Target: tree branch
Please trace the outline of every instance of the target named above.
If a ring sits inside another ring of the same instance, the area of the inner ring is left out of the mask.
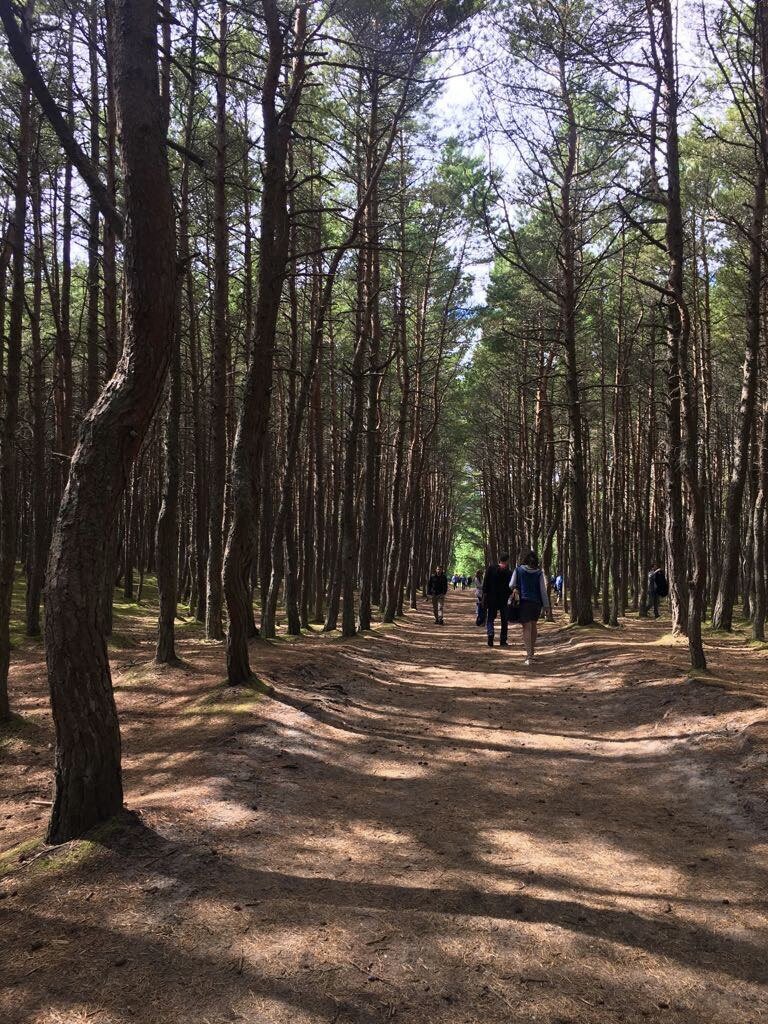
[[[64,119],[43,78],[14,15],[10,0],[0,0],[0,15],[8,40],[9,52],[35,97],[58,138],[64,151],[77,169],[104,217],[109,223],[118,238],[123,239],[123,219],[112,202],[98,172],[78,144],[70,128]]]

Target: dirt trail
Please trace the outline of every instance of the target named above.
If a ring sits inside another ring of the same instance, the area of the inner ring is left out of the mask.
[[[221,647],[187,639],[182,649],[194,668],[162,673],[147,665],[142,647],[120,657],[116,680],[124,737],[128,804],[137,814],[89,848],[78,845],[15,865],[0,883],[1,1019],[8,1022],[257,1022],[261,1024],[479,1022],[755,1024],[768,1020],[766,884],[768,880],[765,797],[767,660],[736,639],[710,647],[714,681],[687,680],[685,651],[664,639],[662,625],[634,620],[619,630],[574,631],[546,625],[535,667],[525,670],[515,628],[510,649],[487,649],[473,624],[470,593],[450,593],[442,630],[425,610],[352,642],[319,639],[255,645],[254,661],[281,699],[252,701],[250,694],[205,700],[223,671]],[[7,746],[0,849],[39,832],[41,808],[29,796],[46,797],[49,762],[41,667],[27,666],[24,712],[39,722],[38,730]]]

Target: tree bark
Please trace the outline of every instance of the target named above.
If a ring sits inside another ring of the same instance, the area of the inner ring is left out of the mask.
[[[31,99],[29,87],[24,82],[20,90],[17,156],[13,211],[11,225],[11,292],[4,388],[5,398],[0,439],[0,721],[7,720],[10,714],[8,691],[8,678],[10,659],[10,618],[15,572],[18,487],[18,457],[16,438],[18,425],[23,323],[25,296],[25,240],[31,144]],[[26,11],[27,25],[33,11],[32,0],[28,0]]]
[[[43,233],[41,211],[41,188],[38,144],[31,165],[31,177],[34,248],[33,253],[33,292],[30,329],[31,347],[32,463],[31,494],[32,532],[29,540],[26,606],[26,632],[28,636],[40,636],[40,606],[44,581],[46,552],[50,529],[47,497],[48,479],[46,459],[46,388],[45,359],[42,336],[42,285]]]
[[[574,207],[573,186],[577,169],[578,139],[577,121],[566,78],[565,64],[560,65],[560,92],[567,111],[567,155],[560,195],[562,218],[562,283],[560,289],[560,308],[565,356],[566,384],[570,430],[571,522],[571,621],[580,625],[590,625],[594,620],[592,600],[587,501],[587,485],[585,468],[580,383],[576,336],[577,282],[576,228],[577,212]]]
[[[126,228],[124,256],[126,285],[126,338],[122,357],[111,381],[84,420],[51,546],[47,570],[46,653],[56,740],[54,800],[47,836],[48,842],[62,842],[78,836],[121,810],[123,800],[120,761],[120,737],[104,635],[99,627],[98,603],[104,572],[104,536],[116,513],[128,470],[136,456],[161,395],[172,345],[176,287],[173,210],[165,144],[166,126],[159,95],[157,49],[157,7],[151,0],[108,0],[108,12],[116,103],[124,173]]]
[[[227,159],[227,124],[228,0],[219,0],[219,35],[216,86],[216,149],[214,191],[214,262],[213,333],[211,349],[210,422],[210,467],[208,479],[209,511],[208,534],[208,556],[206,586],[206,636],[211,639],[222,639],[224,635],[222,616],[223,594],[222,584],[224,529],[224,499],[226,479],[227,437],[226,427],[227,395],[229,270],[228,262],[229,240],[226,181]]]
[[[749,260],[747,290],[747,331],[734,459],[726,501],[722,565],[718,593],[711,622],[715,629],[731,630],[738,583],[744,491],[749,465],[750,442],[756,412],[759,356],[761,332],[761,307],[763,264],[763,245],[766,199],[766,156],[764,147],[762,152],[758,151],[749,235]]]
[[[86,329],[86,408],[92,406],[98,396],[100,384],[99,349],[99,206],[92,192],[89,202],[87,254],[87,280],[86,284],[87,300]],[[89,105],[90,109],[90,161],[93,168],[98,168],[100,153],[100,126],[99,119],[100,101],[97,35],[98,31],[98,0],[91,0],[87,27],[90,77]]]
[[[254,346],[246,372],[243,399],[233,446],[231,472],[232,516],[224,561],[224,583],[229,621],[227,636],[227,670],[229,684],[238,685],[252,680],[248,651],[249,624],[251,620],[249,578],[253,556],[253,534],[255,469],[263,464],[268,435],[277,319],[289,252],[289,223],[287,203],[286,165],[293,120],[300,98],[304,75],[303,47],[306,30],[306,4],[298,5],[294,26],[296,53],[289,95],[280,113],[276,104],[286,42],[280,25],[279,12],[275,0],[262,0],[268,40],[269,54],[262,89],[262,114],[264,130],[264,176],[261,203],[258,291],[254,321]]]

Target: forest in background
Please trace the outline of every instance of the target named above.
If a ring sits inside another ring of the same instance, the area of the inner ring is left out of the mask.
[[[768,466],[768,342],[764,286],[768,8],[763,0],[676,6],[669,0],[494,2],[166,2],[0,2],[5,38],[0,144],[4,194],[0,264],[0,719],[12,712],[10,623],[15,575],[26,576],[25,631],[44,635],[58,747],[50,840],[78,835],[122,806],[119,733],[106,647],[115,586],[130,600],[151,573],[160,593],[157,661],[172,664],[178,611],[198,619],[210,640],[225,642],[229,683],[254,683],[255,638],[320,628],[352,636],[415,605],[431,567],[462,551],[488,559],[532,544],[548,570],[563,569],[570,619],[581,626],[647,612],[647,572],[662,561],[669,572],[673,632],[687,636],[693,667],[705,668],[702,624],[730,630],[737,611],[764,640]],[[474,93],[465,123],[435,131],[435,103],[458,68]],[[477,267],[492,265],[485,302],[475,300]]]

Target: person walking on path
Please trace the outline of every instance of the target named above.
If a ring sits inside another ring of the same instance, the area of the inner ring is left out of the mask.
[[[476,624],[479,628],[484,625],[486,620],[486,614],[483,597],[483,589],[484,569],[478,569],[473,580],[476,602]]]
[[[436,624],[443,625],[444,623],[443,619],[445,598],[448,588],[448,578],[441,566],[437,566],[433,574],[430,576],[427,587],[427,594],[432,597],[433,610]]]
[[[508,604],[510,583],[512,575],[509,565],[509,555],[503,554],[496,565],[491,565],[487,568],[484,576],[482,588],[484,609],[486,613],[486,623],[487,643],[490,648],[494,646],[494,623],[498,613],[500,621],[500,646],[508,647]]]
[[[524,644],[526,652],[525,666],[530,666],[535,654],[535,648],[538,632],[538,621],[543,610],[550,608],[545,576],[539,565],[537,554],[531,550],[524,554],[511,577],[510,585],[513,603],[519,603],[519,611],[518,620],[522,626]]]
[[[652,608],[655,620],[659,618],[659,600],[668,595],[669,589],[665,573],[663,568],[652,568],[648,575],[648,599],[650,607]]]

